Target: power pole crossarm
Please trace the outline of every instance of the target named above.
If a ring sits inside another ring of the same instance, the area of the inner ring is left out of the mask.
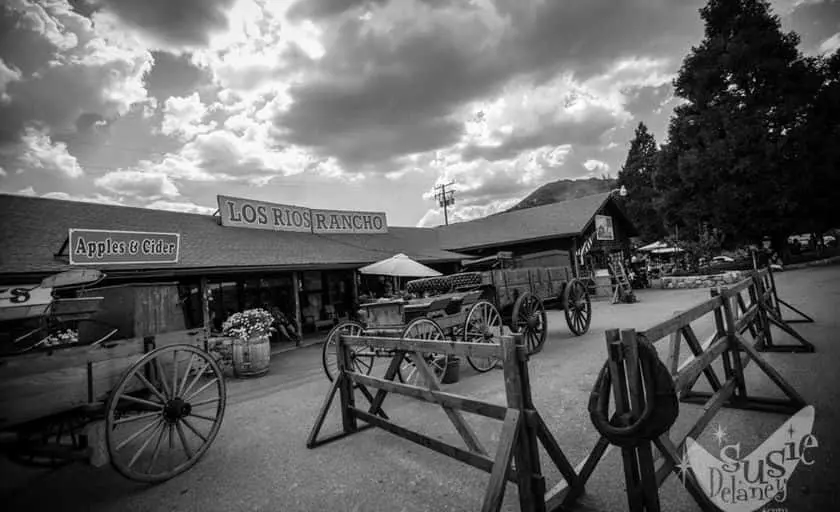
[[[447,187],[451,187],[454,183],[450,181],[449,183],[441,184],[435,186],[435,198],[437,201],[439,206],[443,208],[444,214],[445,224],[448,225],[448,207],[454,204],[454,191],[452,190],[447,191]]]

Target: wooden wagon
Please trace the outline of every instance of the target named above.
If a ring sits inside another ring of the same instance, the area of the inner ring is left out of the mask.
[[[499,313],[493,304],[481,298],[482,290],[463,290],[408,300],[383,300],[361,305],[357,320],[344,321],[334,327],[328,335],[322,348],[322,361],[324,370],[331,381],[337,372],[336,345],[339,335],[362,335],[395,337],[438,341],[449,340],[490,340],[501,335],[501,330],[491,331],[488,327],[498,324]],[[390,357],[393,352],[369,348],[353,350],[351,355],[355,370],[369,375],[376,357]],[[443,354],[426,354],[425,359],[438,378],[442,377],[449,363],[449,357]],[[410,359],[405,359],[396,376],[402,382],[414,383],[419,377],[414,364]],[[468,357],[467,362],[478,371],[488,371],[495,366],[496,360]]]
[[[468,271],[454,275],[416,280],[408,283],[407,291],[416,294],[446,294],[453,290],[481,290],[481,298],[491,303],[500,315],[489,319],[492,323],[487,330],[493,332],[499,331],[503,325],[513,333],[522,333],[530,354],[540,351],[547,336],[547,307],[555,306],[563,309],[567,325],[572,333],[577,336],[584,334],[588,331],[591,322],[592,308],[587,288],[584,282],[575,278],[573,268],[566,266],[522,268],[512,268],[516,263],[509,254],[504,253],[474,261],[465,261],[464,266]]]
[[[0,360],[0,447],[15,461],[29,465],[54,466],[75,460],[86,460],[97,466],[109,462],[119,473],[133,480],[145,482],[165,481],[191,468],[204,454],[218,433],[226,406],[225,378],[213,357],[203,349],[201,331],[184,331],[177,286],[162,284],[86,290],[73,298],[56,298],[35,321],[38,325],[27,333],[6,340]],[[91,270],[63,273],[46,279],[40,285],[67,294],[67,290],[90,282]],[[72,340],[60,339],[68,333],[67,325],[75,327]],[[106,321],[110,315],[118,319],[115,324]],[[12,326],[0,325],[8,335]]]

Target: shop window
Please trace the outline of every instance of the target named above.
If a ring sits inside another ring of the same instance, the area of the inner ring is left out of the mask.
[[[198,283],[182,283],[179,286],[179,296],[183,311],[186,329],[194,329],[203,327],[203,315],[200,288]]]

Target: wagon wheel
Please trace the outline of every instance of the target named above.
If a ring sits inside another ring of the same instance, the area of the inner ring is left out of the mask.
[[[464,325],[464,341],[475,343],[499,343],[499,338],[502,334],[503,326],[501,316],[496,308],[492,303],[483,300],[474,304],[470,309]],[[484,373],[493,369],[499,360],[497,357],[477,357],[467,356],[468,363],[478,372]]]
[[[89,418],[77,410],[45,419],[32,424],[25,429],[17,433],[18,439],[8,452],[8,456],[12,461],[25,466],[48,468],[57,468],[72,462],[76,458],[73,453],[82,453],[83,446],[81,433],[84,426],[89,423]]]
[[[158,348],[146,354],[125,373],[108,400],[106,422],[106,441],[112,465],[120,473],[130,479],[143,482],[159,482],[167,480],[189,469],[202,457],[217,435],[223,418],[226,402],[226,390],[223,374],[214,360],[208,353],[191,345],[179,344]]]
[[[579,336],[587,332],[589,328],[591,320],[592,312],[591,304],[587,289],[584,283],[576,279],[572,279],[567,285],[564,291],[564,309],[566,321],[572,333]]]
[[[516,301],[513,308],[511,327],[515,333],[522,334],[529,354],[540,352],[547,336],[547,318],[545,308],[543,302],[536,296],[528,292],[524,292]]]
[[[359,336],[363,334],[364,328],[363,324],[356,321],[347,320],[337,324],[329,333],[322,347],[322,364],[325,372],[329,380],[333,381],[337,372],[337,358],[336,347],[339,335]],[[370,375],[375,357],[371,354],[362,354],[351,348],[350,355],[353,362],[353,370],[366,375]]]
[[[403,331],[402,338],[427,340],[432,341],[446,341],[445,333],[437,323],[427,318],[417,318],[409,323]],[[422,384],[425,380],[406,354],[398,371],[398,377],[401,382],[414,385]],[[449,358],[447,354],[426,353],[422,356],[439,382],[446,370]]]

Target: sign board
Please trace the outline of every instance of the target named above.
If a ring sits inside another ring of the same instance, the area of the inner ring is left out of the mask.
[[[0,320],[4,321],[9,320],[34,317],[43,315],[47,307],[52,301],[52,288],[43,288],[36,284],[26,285],[0,286]]]
[[[309,232],[317,234],[374,234],[387,233],[387,224],[385,212],[364,212],[311,209],[297,206],[285,205],[219,195],[217,199],[222,225],[278,231]]]
[[[70,229],[69,234],[68,248],[70,264],[75,265],[147,264],[152,263],[177,263],[179,258],[180,240],[180,235],[176,233],[165,233],[99,230],[91,229]]]
[[[611,216],[597,215],[595,217],[595,231],[597,240],[610,241],[615,240],[613,222]]]

